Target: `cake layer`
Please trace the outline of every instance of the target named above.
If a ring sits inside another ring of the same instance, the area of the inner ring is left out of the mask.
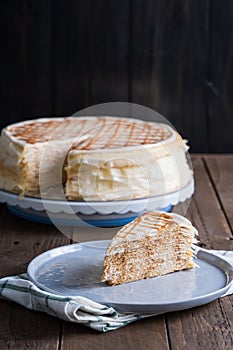
[[[177,190],[187,184],[192,178],[192,172],[186,160],[187,146],[177,132],[167,125],[160,123],[146,122],[130,118],[108,117],[71,117],[67,118],[40,119],[13,124],[2,130],[0,141],[1,152],[0,157],[0,187],[6,190],[33,196],[40,196],[40,190],[45,190],[62,184],[65,196],[71,200],[117,200],[139,198],[163,194]],[[50,190],[50,198],[56,197]]]
[[[196,230],[192,225],[190,221],[177,214],[169,214],[162,212],[150,212],[144,214],[119,230],[112,240],[107,250],[104,262],[102,281],[110,285],[115,285],[146,278],[154,277],[177,271],[194,267],[194,263],[192,257],[193,253],[191,247],[195,240]]]

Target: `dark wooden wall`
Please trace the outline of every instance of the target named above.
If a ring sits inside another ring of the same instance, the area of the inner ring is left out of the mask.
[[[1,42],[0,61],[0,128],[12,122],[42,116],[54,116],[69,115],[81,109],[94,104],[116,101],[131,102],[144,105],[158,111],[171,121],[184,138],[189,138],[192,152],[233,152],[233,0],[0,0],[0,38]]]

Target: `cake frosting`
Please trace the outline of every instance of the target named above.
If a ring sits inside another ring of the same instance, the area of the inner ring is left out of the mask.
[[[82,200],[99,201],[132,199],[165,194],[179,189],[188,184],[192,177],[192,172],[186,160],[187,145],[178,133],[166,124],[149,122],[131,118],[109,117],[71,117],[67,118],[42,118],[10,125],[2,130],[0,141],[0,187],[5,190],[26,195],[40,197],[41,186],[46,189],[57,186],[61,181],[66,198],[72,200]]]

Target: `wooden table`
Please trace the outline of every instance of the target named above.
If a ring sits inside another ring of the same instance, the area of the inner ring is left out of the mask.
[[[39,349],[43,350],[62,349],[121,349],[180,349],[191,350],[200,349],[204,350],[233,349],[233,296],[228,296],[204,306],[194,308],[189,310],[165,314],[136,322],[118,330],[107,333],[99,333],[80,325],[61,321],[46,314],[30,311],[16,304],[5,301],[0,301],[0,349]],[[233,155],[194,155],[192,159],[195,174],[196,188],[195,194],[190,204],[187,214],[199,231],[201,244],[206,248],[233,250]],[[25,221],[14,216],[2,204],[0,215],[0,250],[0,275],[5,276],[25,272],[28,264],[33,257],[51,248],[72,243],[69,239],[52,226],[37,224]]]

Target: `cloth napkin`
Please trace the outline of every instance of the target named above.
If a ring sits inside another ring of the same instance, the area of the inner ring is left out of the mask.
[[[0,279],[0,297],[4,299],[18,303],[29,309],[44,312],[64,320],[83,324],[98,331],[107,332],[125,326],[134,321],[147,317],[155,315],[156,314],[138,314],[120,313],[114,308],[103,305],[81,296],[73,297],[66,297],[49,293],[39,288],[27,278],[27,274],[22,274],[20,275],[7,277]],[[222,257],[233,265],[233,251],[217,251],[211,250],[210,252]],[[225,295],[233,294],[233,284]]]

